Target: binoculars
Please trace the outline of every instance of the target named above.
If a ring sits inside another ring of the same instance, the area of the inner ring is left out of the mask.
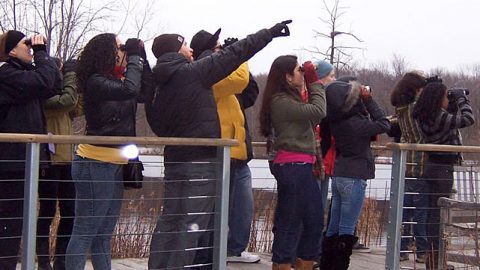
[[[25,44],[28,46],[32,46],[32,42],[31,38],[29,38],[25,40]],[[45,46],[47,42],[46,38],[45,37],[44,40]]]

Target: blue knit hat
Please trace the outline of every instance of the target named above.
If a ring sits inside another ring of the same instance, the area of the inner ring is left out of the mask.
[[[333,70],[333,66],[329,62],[324,60],[321,60],[315,63],[316,68],[316,72],[320,80],[321,79],[325,77]]]

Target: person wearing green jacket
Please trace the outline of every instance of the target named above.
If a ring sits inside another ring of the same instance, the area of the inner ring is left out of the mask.
[[[44,270],[50,270],[49,241],[50,227],[55,216],[57,199],[60,212],[60,221],[58,226],[53,269],[56,270],[65,270],[65,254],[73,227],[75,200],[75,188],[71,176],[71,165],[73,153],[73,146],[70,144],[56,144],[50,143],[48,146],[52,165],[48,168],[41,170],[42,179],[39,183],[39,196],[40,200],[39,217],[37,223],[37,243],[36,247],[39,269]],[[78,97],[74,71],[76,60],[68,60],[62,67],[60,59],[56,59],[59,67],[63,73],[63,87],[60,94],[54,96],[46,100],[43,105],[47,124],[47,130],[49,134],[58,135],[73,135],[72,120],[69,113],[77,107]]]

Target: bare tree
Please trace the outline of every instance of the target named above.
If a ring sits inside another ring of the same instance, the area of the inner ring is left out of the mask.
[[[392,61],[391,59],[391,64],[394,74],[395,77],[399,77],[403,75],[407,70],[409,66],[409,65],[405,58],[397,54],[393,54]]]
[[[347,68],[349,68],[349,62],[353,60],[351,50],[362,49],[361,47],[341,45],[336,39],[339,35],[347,35],[354,38],[358,42],[364,42],[350,31],[344,31],[340,30],[341,26],[339,22],[340,18],[344,15],[346,7],[339,6],[340,0],[335,0],[333,6],[329,7],[325,0],[323,0],[324,9],[328,15],[328,19],[319,18],[324,24],[328,25],[330,32],[326,33],[314,29],[315,37],[330,39],[330,45],[326,50],[322,50],[319,48],[315,48],[311,50],[306,50],[312,53],[319,54],[328,59],[335,66],[337,70]]]

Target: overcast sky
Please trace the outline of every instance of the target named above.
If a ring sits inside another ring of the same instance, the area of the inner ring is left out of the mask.
[[[475,0],[339,0],[344,13],[339,19],[338,31],[351,32],[364,41],[360,43],[348,35],[338,36],[338,40],[344,45],[364,48],[355,52],[355,61],[366,67],[383,62],[390,62],[395,54],[405,58],[411,68],[428,71],[438,67],[453,71],[480,64],[480,25],[479,21],[480,1]],[[314,37],[314,30],[329,33],[329,27],[318,18],[326,18],[327,14],[323,9],[323,0],[244,0],[240,1],[214,0],[156,0],[154,6],[155,16],[154,21],[149,24],[148,34],[177,33],[184,35],[188,43],[196,32],[203,29],[213,34],[221,26],[220,41],[231,36],[241,38],[262,28],[267,28],[282,20],[289,19],[294,20],[290,26],[291,36],[275,39],[264,49],[255,55],[249,62],[252,73],[268,72],[271,64],[276,57],[286,54],[295,54],[303,61],[322,57],[307,52],[302,49],[316,47],[326,51],[329,40]],[[327,0],[328,5],[333,5],[334,0]],[[150,51],[151,41],[146,44]]]

